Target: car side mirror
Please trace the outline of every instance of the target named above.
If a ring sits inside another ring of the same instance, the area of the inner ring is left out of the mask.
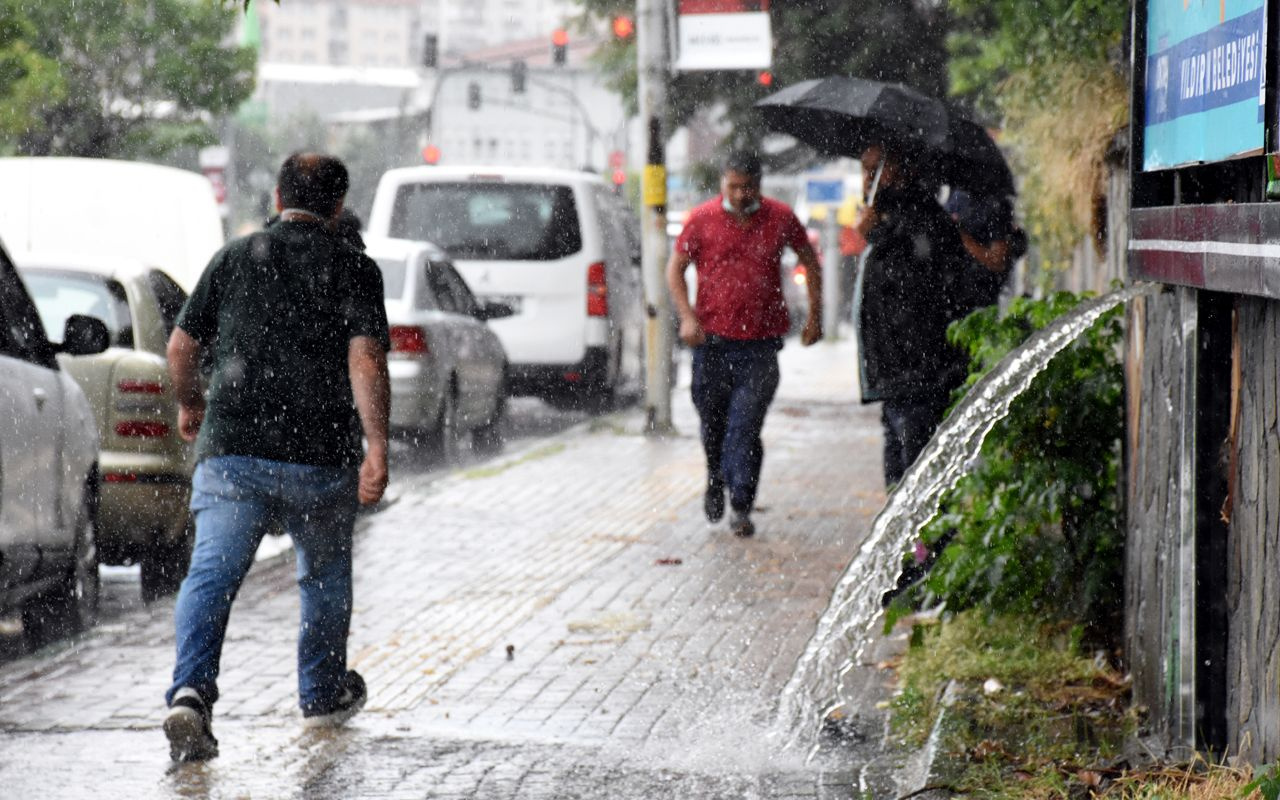
[[[502,302],[490,301],[477,306],[475,313],[475,317],[481,321],[485,321],[503,318],[512,316],[515,312],[511,305]]]
[[[74,356],[91,355],[105,351],[110,346],[110,331],[101,319],[85,315],[73,314],[66,319],[62,344],[56,347],[57,352]]]

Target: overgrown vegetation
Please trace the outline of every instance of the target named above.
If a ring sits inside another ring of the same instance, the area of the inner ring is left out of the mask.
[[[891,616],[903,613],[912,602],[933,606],[944,604],[950,614],[973,608],[990,612],[1041,615],[1080,621],[1097,642],[1118,631],[1124,546],[1118,492],[1119,444],[1123,423],[1123,374],[1116,351],[1122,336],[1120,309],[1110,312],[1052,361],[986,437],[979,462],[944,499],[940,513],[921,533],[927,543],[953,537],[923,585],[896,603]],[[1016,298],[1005,312],[991,306],[953,325],[951,339],[971,354],[970,386],[1027,337],[1079,303],[1082,297],[1063,292],[1038,300]]]
[[[1276,800],[1280,795],[1280,769],[1275,764],[1257,770],[1197,760],[1180,766],[1134,762],[1123,747],[1138,721],[1127,706],[1128,682],[1103,659],[1083,651],[1080,627],[1016,614],[990,616],[972,609],[943,624],[931,619],[913,625],[912,646],[898,666],[899,690],[892,702],[891,724],[906,745],[920,747],[936,727],[939,732],[937,743],[948,765],[933,777],[933,786],[961,796],[989,800],[1074,800],[1093,797],[1114,800]],[[938,724],[942,691],[953,680],[959,688],[958,696]]]
[[[1039,246],[1041,268],[1048,274],[1067,265],[1071,253],[1083,237],[1103,234],[1100,211],[1106,171],[1104,159],[1112,138],[1128,121],[1128,80],[1123,42],[1129,4],[1105,0],[1039,0],[1032,15],[1021,0],[949,0],[956,21],[949,37],[951,88],[956,97],[977,107],[990,122],[1002,128],[1002,139],[1013,159],[1016,173],[1023,179],[1021,201],[1031,237]]]

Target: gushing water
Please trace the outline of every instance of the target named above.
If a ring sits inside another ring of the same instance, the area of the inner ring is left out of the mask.
[[[986,435],[1053,358],[1113,307],[1157,288],[1154,284],[1137,284],[1083,303],[1033,335],[975,384],[935,433],[932,440],[901,481],[874,522],[872,530],[836,586],[831,601],[781,695],[776,728],[786,738],[786,747],[814,747],[823,722],[846,702],[840,693],[846,673],[859,663],[881,609],[880,598],[898,575],[903,552],[919,531],[936,514],[941,499],[976,462]]]

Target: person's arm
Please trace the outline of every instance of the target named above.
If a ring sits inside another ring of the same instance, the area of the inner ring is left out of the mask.
[[[678,246],[668,263],[666,275],[668,285],[679,321],[679,336],[688,346],[697,346],[705,343],[705,333],[689,301],[689,292],[685,273],[691,262],[691,256]]]
[[[981,244],[968,234],[961,230],[961,238],[965,249],[974,260],[992,272],[1001,273],[1005,271],[1008,266],[1009,258],[1009,242],[1004,239],[996,239],[987,245]]]
[[[181,327],[175,327],[170,337],[166,350],[168,370],[174,393],[179,405],[179,435],[186,441],[191,442],[196,439],[205,414],[205,402],[200,379],[201,344]]]
[[[805,283],[807,291],[809,308],[807,318],[801,334],[802,345],[809,346],[820,340],[823,334],[822,266],[812,245],[806,241],[802,247],[796,250],[798,260],[805,268]]]
[[[350,340],[348,362],[353,395],[367,446],[365,456],[359,471],[359,502],[369,506],[381,499],[388,482],[388,435],[390,404],[390,389],[386,355],[382,343],[372,336],[355,336]]]

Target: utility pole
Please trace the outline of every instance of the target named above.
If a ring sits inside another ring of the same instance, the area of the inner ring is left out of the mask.
[[[652,436],[665,436],[675,431],[672,421],[672,366],[673,344],[672,305],[665,279],[666,264],[669,256],[666,228],[666,182],[664,117],[666,113],[666,95],[669,67],[665,0],[636,0],[636,37],[639,85],[639,114],[645,128],[647,160],[643,175],[642,244],[642,264],[646,299],[646,432]]]

